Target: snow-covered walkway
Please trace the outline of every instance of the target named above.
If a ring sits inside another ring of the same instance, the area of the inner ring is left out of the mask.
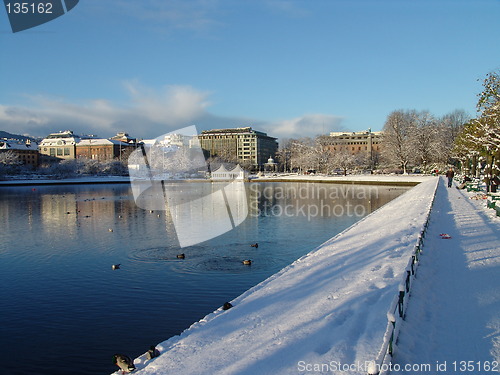
[[[402,369],[391,373],[420,374],[428,373],[449,374],[491,374],[500,372],[500,226],[498,220],[493,221],[477,206],[484,205],[483,201],[475,201],[468,198],[474,193],[467,193],[454,188],[448,189],[442,181],[438,188],[436,201],[431,214],[424,250],[416,280],[413,286],[405,321],[403,322],[394,360]],[[403,371],[408,364],[412,364],[417,371]],[[441,239],[442,232],[451,235],[450,239]],[[425,371],[430,366],[432,371]]]
[[[138,375],[158,375],[235,374],[242,375],[287,374],[366,374],[368,361],[373,361],[380,351],[387,325],[387,312],[398,291],[419,235],[426,220],[438,180],[439,184],[417,276],[412,286],[409,308],[395,348],[395,364],[433,364],[432,371],[416,373],[438,374],[435,361],[473,361],[499,360],[500,304],[500,273],[499,222],[493,222],[461,191],[444,187],[443,180],[431,177],[330,240],[313,251],[232,301],[234,307],[226,311],[219,309],[193,325],[179,336],[170,338],[157,346],[162,355],[148,362],[143,355],[135,360]],[[441,239],[442,232],[451,235],[452,239]],[[469,374],[483,374],[477,370]]]

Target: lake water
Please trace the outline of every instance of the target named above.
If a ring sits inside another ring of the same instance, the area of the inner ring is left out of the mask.
[[[114,353],[124,353],[133,358],[145,352],[149,347],[183,331],[193,323],[294,261],[374,210],[408,190],[403,187],[391,187],[269,182],[245,184],[248,208],[248,217],[233,230],[204,242],[181,248],[175,232],[173,216],[169,211],[144,209],[137,207],[129,184],[40,186],[32,187],[0,187],[0,331],[1,375],[109,374],[117,369],[111,359]],[[187,195],[210,189],[210,184],[184,184],[178,190]],[[202,225],[209,217],[205,215],[192,226]],[[252,266],[243,265],[243,259],[252,259]],[[112,270],[111,265],[121,263],[120,269]],[[185,253],[185,259],[177,259],[179,253]],[[249,246],[258,242],[259,248]]]

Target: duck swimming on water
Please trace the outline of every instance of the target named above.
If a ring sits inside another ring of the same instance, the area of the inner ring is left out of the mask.
[[[258,248],[259,244],[258,246],[258,243],[254,243],[256,244],[252,244],[249,246],[256,248]]]

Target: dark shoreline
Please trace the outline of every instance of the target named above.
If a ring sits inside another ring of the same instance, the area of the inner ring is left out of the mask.
[[[245,182],[283,182],[306,183],[324,183],[328,184],[361,185],[384,186],[395,186],[410,187],[418,185],[421,181],[379,181],[375,180],[371,181],[354,179],[350,180],[334,180],[330,179],[326,180],[320,179],[314,179],[272,178],[267,178],[265,179],[257,179],[245,180]],[[110,178],[109,180],[103,179],[95,179],[95,180],[84,178],[80,180],[77,178],[72,179],[50,180],[6,180],[0,181],[0,187],[19,186],[36,186],[59,185],[78,185],[101,184],[130,184],[130,180],[128,178],[118,179]],[[167,182],[183,182],[187,183],[192,182],[212,182],[211,180],[170,180]],[[216,182],[225,182],[223,179]]]

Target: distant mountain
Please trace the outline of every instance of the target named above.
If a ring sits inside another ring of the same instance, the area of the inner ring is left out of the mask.
[[[25,141],[29,139],[29,140],[38,142],[39,140],[39,139],[32,137],[15,134],[10,133],[5,131],[0,130],[0,138],[4,138],[21,140],[25,142]]]

